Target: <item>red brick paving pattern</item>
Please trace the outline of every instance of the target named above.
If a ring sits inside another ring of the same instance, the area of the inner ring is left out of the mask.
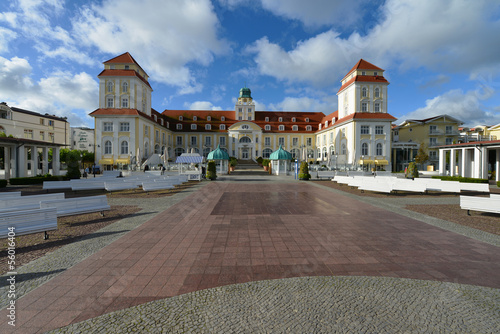
[[[446,281],[500,288],[500,253],[499,248],[402,216],[303,183],[283,184],[244,184],[214,182],[170,208],[87,259],[17,301],[18,317],[16,332],[41,332],[84,320],[109,312],[150,301],[217,286],[260,280],[304,276],[343,275],[385,276]],[[0,315],[5,318],[5,311]]]

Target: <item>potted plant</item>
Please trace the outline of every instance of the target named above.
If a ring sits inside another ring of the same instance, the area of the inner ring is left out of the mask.
[[[299,172],[298,177],[300,180],[308,180],[312,177],[311,176],[309,173],[309,168],[307,162],[303,161],[301,163]]]
[[[230,157],[229,165],[230,169],[230,171],[234,171],[236,166],[237,166],[238,163],[236,158],[234,157]]]
[[[263,159],[262,164],[263,167],[265,171],[268,171],[269,170],[269,166],[270,160],[268,159]]]
[[[419,177],[419,173],[418,170],[417,165],[415,162],[411,162],[408,167],[406,177],[412,179],[417,178]]]
[[[214,161],[209,161],[207,165],[207,167],[206,178],[210,180],[214,180],[217,178],[216,169],[216,165]]]

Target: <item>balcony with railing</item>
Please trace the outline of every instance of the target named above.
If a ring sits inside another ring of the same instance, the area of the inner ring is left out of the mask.
[[[465,143],[479,141],[488,141],[497,140],[497,136],[492,135],[482,136],[484,135],[475,134],[471,134],[469,135],[462,135],[458,138],[460,142]]]

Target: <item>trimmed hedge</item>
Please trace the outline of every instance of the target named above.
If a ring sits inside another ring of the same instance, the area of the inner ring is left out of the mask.
[[[7,180],[2,180],[4,179],[0,180],[0,188],[2,188],[7,186]]]
[[[37,184],[41,184],[45,181],[58,181],[69,180],[69,178],[65,176],[38,176],[34,177],[12,178],[9,181],[11,185],[26,185]]]
[[[472,178],[457,176],[432,176],[432,178],[444,180],[442,181],[456,181],[468,183],[489,183],[488,179],[484,179]]]
[[[498,188],[499,186],[500,188],[500,181],[499,181],[496,183]]]

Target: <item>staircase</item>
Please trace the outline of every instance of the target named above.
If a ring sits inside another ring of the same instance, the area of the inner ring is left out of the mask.
[[[268,172],[264,171],[264,169],[258,165],[258,163],[252,160],[242,160],[238,159],[238,164],[235,168],[235,171],[231,172],[231,175],[239,175],[243,176],[252,175],[260,175],[264,176],[269,174]]]

